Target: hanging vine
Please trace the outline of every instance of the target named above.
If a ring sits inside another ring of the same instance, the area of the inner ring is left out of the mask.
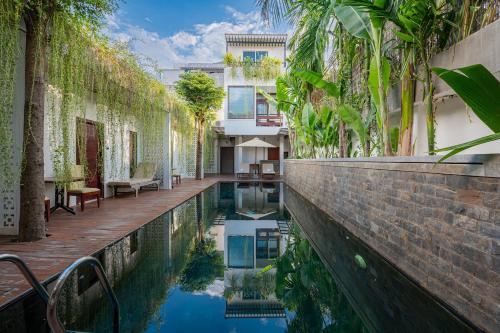
[[[21,6],[18,2],[8,1],[2,1],[0,4],[0,100],[0,192],[10,189],[19,177],[19,173],[14,170],[13,162],[14,154],[14,145],[12,121],[13,121],[13,105],[15,84],[16,62],[19,55],[19,26]]]
[[[172,112],[181,131],[187,131],[186,121],[179,119],[184,112],[183,102],[142,69],[136,56],[121,44],[111,44],[83,21],[78,21],[59,12],[55,17],[51,38],[49,64],[51,125],[50,130],[51,153],[55,175],[58,182],[66,182],[70,180],[70,166],[75,162],[72,157],[77,154],[72,148],[78,146],[77,160],[84,165],[86,160],[85,153],[86,133],[84,123],[75,119],[88,119],[89,105],[96,104],[95,117],[98,123],[103,125],[97,127],[101,154],[105,155],[97,166],[111,178],[122,177],[125,169],[126,152],[125,148],[127,131],[132,130],[139,132],[139,148],[142,161],[152,163],[159,167],[163,151],[162,142],[166,112]],[[104,170],[104,159],[108,161],[110,170]]]

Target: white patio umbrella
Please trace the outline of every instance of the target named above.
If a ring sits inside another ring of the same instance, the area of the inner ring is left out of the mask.
[[[255,148],[255,164],[257,164],[256,162],[257,148],[275,148],[277,147],[260,139],[256,137],[255,138],[245,142],[238,145],[236,146],[239,147],[251,147]]]

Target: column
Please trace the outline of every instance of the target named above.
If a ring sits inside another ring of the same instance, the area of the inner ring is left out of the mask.
[[[170,131],[171,133],[170,124],[170,113],[168,113],[165,118],[165,123],[163,129],[163,138],[162,143],[163,147],[162,162],[163,170],[162,179],[163,177],[162,188],[165,189],[172,189],[171,178],[171,166],[170,153],[171,155],[170,148]]]
[[[281,135],[279,137],[279,170],[280,176],[283,176],[284,174],[284,152],[285,148],[284,141],[284,137],[285,136]]]
[[[234,147],[236,148],[235,150],[237,157],[236,155],[235,162],[235,172],[236,174],[239,170],[242,162],[243,148],[241,147]],[[236,141],[236,145],[238,145],[242,143],[242,136],[237,136]]]

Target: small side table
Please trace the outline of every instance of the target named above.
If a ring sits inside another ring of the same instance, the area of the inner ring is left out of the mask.
[[[47,177],[43,180],[47,183],[53,183],[55,187],[55,202],[54,206],[50,209],[50,213],[52,213],[58,209],[59,208],[61,208],[70,213],[74,215],[76,214],[74,210],[70,207],[66,205],[65,204],[65,186],[57,183],[55,178],[53,177]],[[71,181],[80,181],[85,179],[82,177],[75,177],[71,179],[73,180]]]

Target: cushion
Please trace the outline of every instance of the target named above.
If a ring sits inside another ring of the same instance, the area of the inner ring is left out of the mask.
[[[68,190],[68,193],[73,193],[82,194],[96,192],[100,192],[100,189],[96,188],[91,188],[84,187],[80,188],[71,190]]]
[[[262,173],[275,173],[274,169],[274,165],[272,164],[263,164],[262,167]]]
[[[156,173],[156,168],[154,164],[152,163],[139,163],[134,173],[133,178],[138,179],[147,179],[152,180],[154,177]]]

